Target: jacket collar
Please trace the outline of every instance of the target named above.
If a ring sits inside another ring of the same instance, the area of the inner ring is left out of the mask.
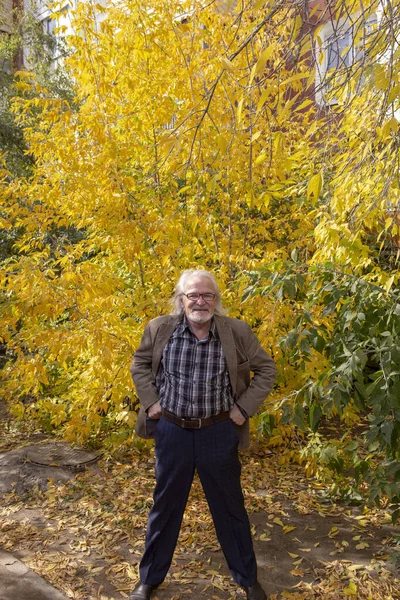
[[[227,365],[232,391],[233,397],[236,398],[237,374],[237,361],[235,341],[233,335],[232,330],[229,323],[229,319],[216,315],[215,316],[215,323],[222,346]]]

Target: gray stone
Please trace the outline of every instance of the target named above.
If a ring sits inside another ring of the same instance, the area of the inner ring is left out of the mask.
[[[11,554],[0,549],[0,600],[67,600],[66,596],[49,584],[42,578],[16,558]]]

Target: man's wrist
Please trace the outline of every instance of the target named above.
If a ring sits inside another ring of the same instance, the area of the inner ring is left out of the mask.
[[[235,405],[239,408],[239,409],[241,413],[246,420],[250,417],[249,416],[243,407],[242,407],[238,404]]]

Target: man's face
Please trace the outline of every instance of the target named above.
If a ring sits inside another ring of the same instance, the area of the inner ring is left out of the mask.
[[[182,304],[187,318],[193,322],[198,323],[206,323],[211,319],[215,312],[216,298],[205,301],[202,295],[196,300],[194,300],[187,298],[186,294],[215,294],[215,290],[212,281],[206,277],[197,277],[188,280],[186,284],[184,292],[186,295],[182,296]]]

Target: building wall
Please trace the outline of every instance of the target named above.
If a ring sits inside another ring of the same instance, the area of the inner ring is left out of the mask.
[[[14,0],[0,0],[0,33],[6,32],[6,33],[10,32],[12,23],[12,13]]]

